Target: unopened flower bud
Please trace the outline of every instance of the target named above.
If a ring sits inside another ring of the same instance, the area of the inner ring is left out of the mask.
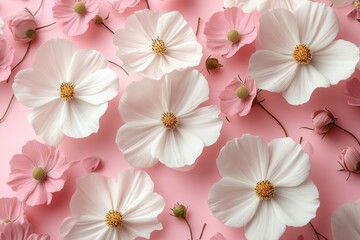
[[[101,16],[97,15],[96,15],[93,20],[95,21],[93,22],[97,25],[98,25],[102,24],[104,20]]]
[[[341,162],[340,162],[346,171],[353,173],[360,173],[360,154],[358,150],[356,148],[352,147],[347,147],[343,149],[342,149],[340,157]]]
[[[206,66],[207,71],[209,72],[211,70],[215,70],[219,68],[223,67],[223,65],[219,63],[218,59],[214,58],[213,58],[209,56],[206,60],[205,64]]]
[[[177,204],[176,203],[172,209],[171,209],[173,213],[173,216],[184,219],[186,218],[187,209],[188,208],[183,205],[178,203]]]
[[[36,31],[37,25],[34,17],[30,12],[28,9],[24,8],[16,14],[10,18],[9,23],[9,27],[12,33],[15,40],[18,41],[25,42],[29,42],[35,39],[36,37]]]
[[[334,126],[336,119],[333,115],[329,110],[317,110],[319,111],[315,111],[312,115],[312,120],[314,128],[314,131],[320,135],[325,134]]]

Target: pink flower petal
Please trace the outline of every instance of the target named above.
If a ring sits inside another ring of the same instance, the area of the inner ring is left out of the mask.
[[[88,172],[92,172],[96,171],[96,170],[99,166],[100,162],[101,164],[101,160],[100,158],[96,156],[91,156],[93,157],[88,157],[84,159],[83,159],[82,163],[83,161],[83,168]]]

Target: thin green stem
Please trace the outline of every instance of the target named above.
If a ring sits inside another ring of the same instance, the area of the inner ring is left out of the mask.
[[[126,74],[127,75],[129,76],[128,72],[121,66],[118,64],[112,61],[108,60],[108,62],[113,64],[123,70]]]
[[[41,8],[43,4],[43,0],[41,0],[40,4],[38,8],[34,14],[32,15],[34,16],[38,13]]]
[[[314,226],[310,221],[309,223],[310,225],[316,235],[317,239],[320,240],[320,236],[321,237],[326,240],[328,240],[328,238],[327,238],[316,230]]]
[[[13,95],[15,94],[13,94],[7,107],[3,115],[0,119],[0,123],[2,123],[5,119],[9,111],[15,96]]]
[[[191,227],[187,219],[185,217],[184,219],[189,229],[190,235],[191,240],[193,240],[193,235]]]
[[[54,21],[53,23],[43,26],[35,28],[35,30],[39,30],[53,25],[57,23],[55,22]]]
[[[356,136],[349,131],[344,128],[340,126],[335,123],[332,125],[347,133],[354,138],[359,145],[360,145],[360,142]]]
[[[14,70],[22,63],[29,52],[32,41],[31,40],[28,44],[28,46],[25,53],[23,57],[11,70],[12,71]],[[6,81],[6,83],[8,83],[10,79],[11,74]]]
[[[286,130],[279,120],[264,107],[261,103],[262,102],[257,102],[256,104],[260,106],[265,112],[275,120],[282,129],[286,137],[288,137],[287,131]]]
[[[114,31],[108,27],[105,23],[102,22],[101,24],[113,34],[114,34]]]

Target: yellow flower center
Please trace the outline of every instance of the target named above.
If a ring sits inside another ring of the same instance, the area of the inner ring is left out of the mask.
[[[266,180],[265,181],[261,181],[256,184],[255,189],[256,195],[262,200],[267,200],[273,197],[275,193],[275,188],[273,184],[270,181]]]
[[[7,224],[11,222],[12,221],[8,218],[7,218],[2,221],[6,224]]]
[[[47,175],[46,171],[42,168],[41,167],[37,167],[33,169],[32,176],[34,179],[41,182],[45,180],[47,176]]]
[[[161,119],[163,125],[168,129],[174,129],[176,128],[178,124],[178,120],[176,116],[172,113],[168,112],[166,112],[162,114]]]
[[[72,83],[66,82],[62,82],[60,86],[60,96],[63,100],[68,101],[69,101],[74,97],[75,93],[74,85]]]
[[[233,30],[232,30],[228,32],[227,37],[228,41],[229,41],[233,43],[237,43],[240,39],[241,37],[239,33],[237,32],[239,31]]]
[[[110,210],[106,215],[106,221],[107,225],[111,228],[117,228],[121,226],[124,220],[124,218],[120,211],[114,210]]]
[[[300,45],[296,45],[295,49],[292,55],[292,56],[297,63],[300,64],[306,64],[310,63],[311,59],[312,59],[312,55],[309,47],[305,44],[298,44]]]
[[[236,93],[237,97],[243,100],[247,99],[248,95],[249,97],[249,92],[247,87],[245,86],[241,86],[236,89]]]
[[[76,2],[73,7],[74,11],[78,14],[81,15],[86,13],[86,7],[84,3],[80,2]]]
[[[158,37],[156,39],[152,39],[151,50],[152,48],[153,53],[155,53],[157,55],[164,55],[166,53],[167,49],[164,41],[162,40]]]
[[[353,0],[353,4],[354,8],[358,11],[360,11],[360,0],[355,0],[354,2]]]

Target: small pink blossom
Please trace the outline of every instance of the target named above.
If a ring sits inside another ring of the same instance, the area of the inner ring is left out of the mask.
[[[22,223],[24,224],[16,223],[10,223],[5,226],[3,233],[2,231],[0,235],[0,240],[50,240],[50,237],[46,234],[37,234],[33,233],[31,229],[31,225],[28,223]]]
[[[83,162],[83,168],[88,172],[92,172],[96,171],[96,170],[99,166],[101,162],[101,159],[99,157],[93,156],[92,157],[88,157],[84,159],[83,158],[82,164]]]
[[[225,9],[223,12],[218,12],[214,13],[205,26],[204,33],[206,35],[207,41],[206,43],[208,48],[213,52],[217,54],[220,54],[228,58],[232,56],[242,47],[247,44],[251,43],[256,39],[258,31],[254,13],[244,13],[241,9],[236,7],[234,7]]]
[[[128,8],[134,7],[141,1],[139,0],[108,0],[108,1],[117,12],[122,13]]]
[[[21,203],[17,198],[0,198],[0,232],[2,232],[5,226],[10,223],[12,222],[16,222],[23,223],[26,219],[25,214],[24,216],[25,205],[22,201]]]
[[[11,73],[11,69],[10,65],[12,64],[14,55],[14,51],[13,47],[8,44],[5,39],[0,38],[0,81],[2,81],[7,80]]]
[[[346,147],[342,149],[340,157],[340,164],[344,167],[344,171],[345,170],[352,173],[360,173],[360,154],[358,150],[354,147]]]
[[[346,83],[346,87],[348,91],[348,93],[346,96],[348,104],[352,106],[360,106],[360,81],[356,78],[354,78],[347,82]]]
[[[322,135],[326,134],[329,130],[333,127],[336,120],[332,113],[328,110],[318,110],[314,112],[311,117],[312,118],[312,122],[314,127],[314,131],[319,134]]]
[[[40,143],[33,139],[25,144],[22,149],[22,154],[14,155],[10,162],[11,172],[7,183],[17,194],[18,198],[22,201],[26,202],[26,204],[32,206],[46,203],[50,204],[52,197],[52,193],[60,191],[62,189],[66,179],[65,173],[70,165],[66,160],[63,152],[56,147],[52,147]]]
[[[54,19],[58,22],[63,23],[63,29],[65,34],[69,36],[75,36],[80,35],[86,32],[92,19],[98,14],[99,10],[100,0],[56,0],[54,5],[52,9]]]
[[[211,236],[210,240],[225,240],[225,237],[220,233],[215,234],[212,238]]]
[[[248,77],[243,81],[240,79],[235,78],[220,94],[219,99],[220,97],[220,107],[222,112],[227,115],[230,116],[238,114],[239,116],[243,116],[247,115],[251,108],[254,100],[257,94],[257,89],[254,80],[250,77]]]
[[[25,43],[34,40],[36,37],[36,32],[37,24],[34,17],[27,8],[24,8],[16,14],[10,18],[9,23],[9,27],[13,35],[13,37],[16,41],[25,42]]]

